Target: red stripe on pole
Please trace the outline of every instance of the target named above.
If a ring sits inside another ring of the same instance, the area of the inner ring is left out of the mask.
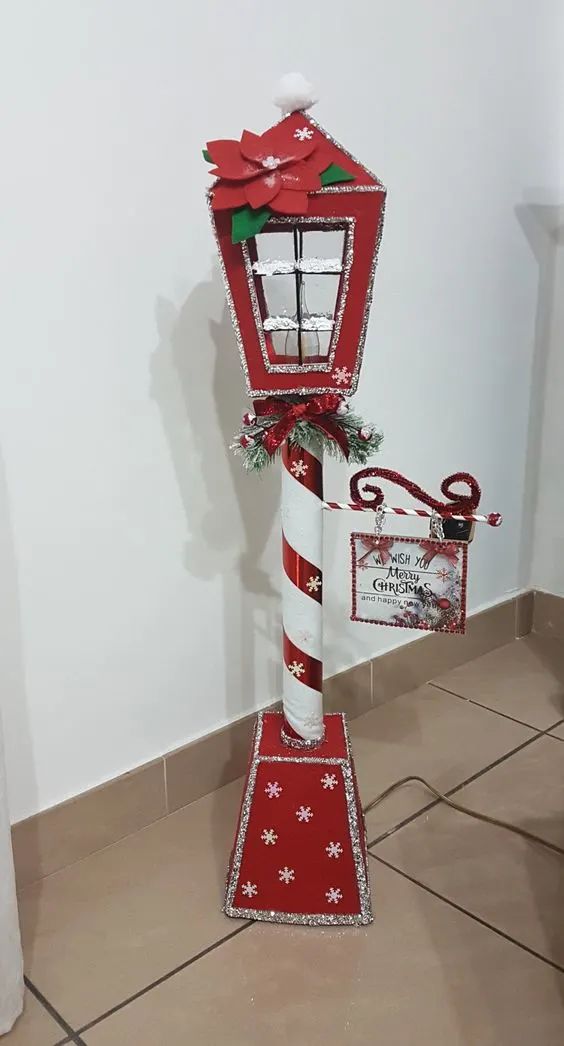
[[[293,644],[284,631],[283,640],[283,654],[286,667],[294,676],[297,680],[315,690],[322,692],[322,662],[312,657]]]
[[[295,480],[322,499],[322,468],[321,463],[316,457],[306,450],[294,445],[290,446],[286,440],[282,449],[282,459],[283,465]]]
[[[283,534],[283,565],[286,574],[296,587],[319,603],[322,603],[322,573],[320,569],[298,554],[291,546]]]

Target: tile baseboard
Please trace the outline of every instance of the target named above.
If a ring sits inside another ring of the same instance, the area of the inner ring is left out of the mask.
[[[531,630],[537,634],[564,640],[564,596],[555,595],[541,591],[534,591],[534,610]]]
[[[81,795],[13,825],[12,840],[18,889],[57,871],[137,831],[243,775],[247,766],[255,712]],[[437,634],[426,635],[325,680],[324,699],[327,711],[345,711],[351,720],[451,669],[534,630],[564,636],[564,599],[529,591],[468,617],[466,635],[446,638]]]

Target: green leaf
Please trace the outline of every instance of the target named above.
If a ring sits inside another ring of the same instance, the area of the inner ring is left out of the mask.
[[[213,163],[212,157],[207,149],[202,149],[202,153],[204,160],[208,163]]]
[[[321,173],[321,182],[323,186],[326,186],[338,183],[346,182],[355,180],[356,176],[337,165],[333,163]]]
[[[270,210],[267,206],[254,211],[248,204],[235,210],[232,215],[232,243],[236,244],[252,237],[259,233],[272,214]]]

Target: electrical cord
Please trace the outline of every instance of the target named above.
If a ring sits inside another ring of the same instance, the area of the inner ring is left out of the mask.
[[[564,858],[564,849],[537,835],[516,825],[467,807],[454,801],[439,791],[423,778],[417,775],[409,775],[393,783],[365,806],[362,811],[365,815],[372,810],[397,789],[411,782],[418,782],[428,789],[436,798],[456,810],[474,818],[501,828],[505,829],[530,841],[539,844],[552,851]]]

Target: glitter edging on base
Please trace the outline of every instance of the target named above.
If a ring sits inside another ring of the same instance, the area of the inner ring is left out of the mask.
[[[360,822],[346,719],[344,713],[328,713],[341,718],[347,754],[345,759],[299,756],[260,756],[259,751],[263,732],[264,712],[258,712],[252,749],[252,756],[227,880],[225,901],[223,909],[226,916],[234,918],[244,918],[275,923],[314,926],[351,926],[368,925],[373,921],[368,872],[368,858],[365,833]],[[306,913],[291,913],[265,909],[257,909],[235,906],[233,902],[236,893],[258,770],[261,763],[284,762],[298,763],[302,761],[340,765],[342,769],[348,818],[350,839],[355,868],[360,907],[359,914]],[[283,718],[280,713],[269,712],[268,715],[279,715]]]

